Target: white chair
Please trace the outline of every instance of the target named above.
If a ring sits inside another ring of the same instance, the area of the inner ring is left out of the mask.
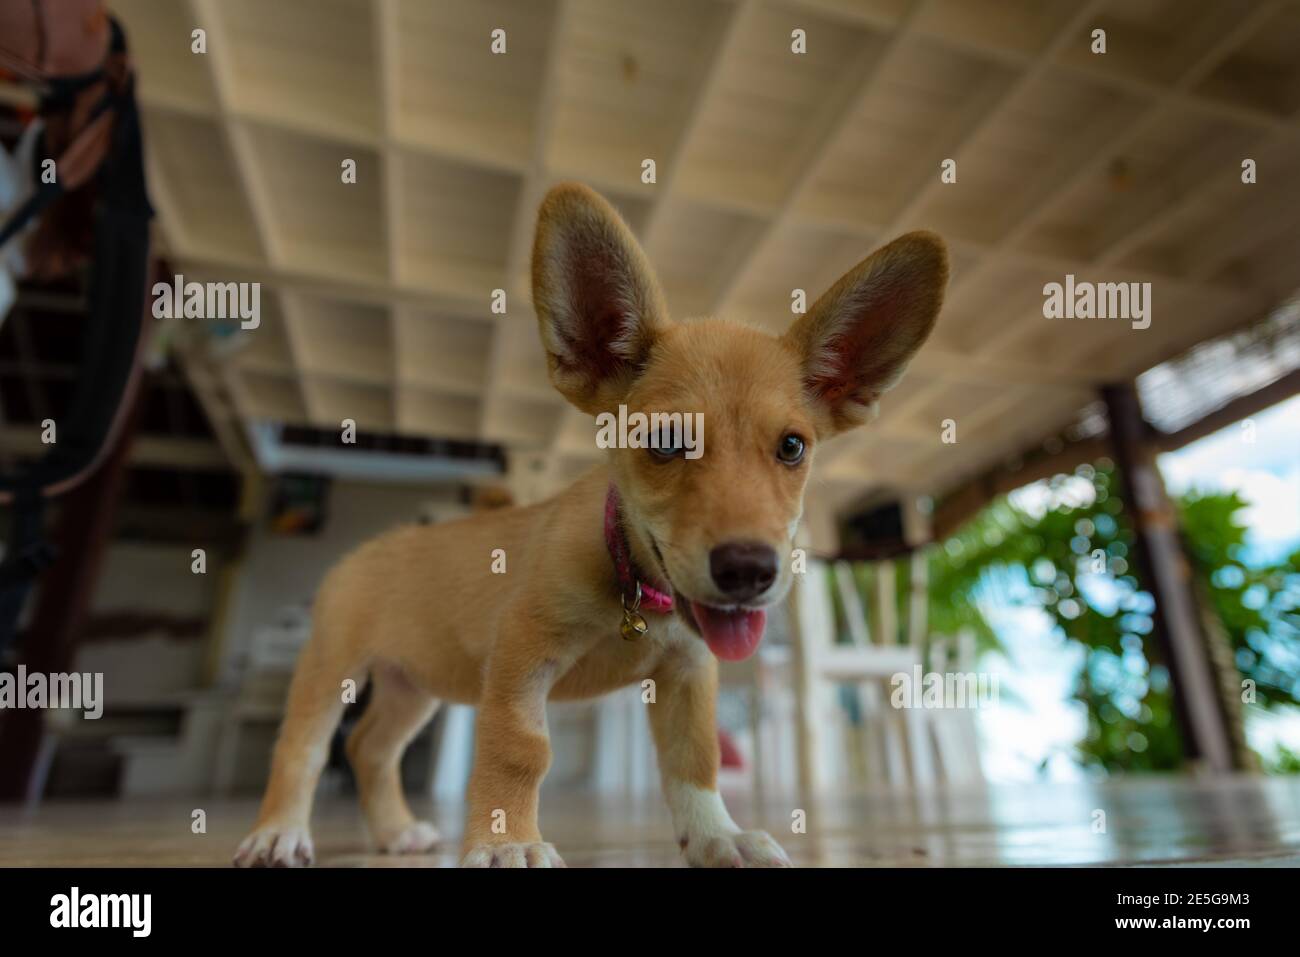
[[[457,804],[464,800],[473,764],[475,715],[476,709],[469,705],[444,703],[442,709],[440,728],[437,733],[429,735],[431,751],[426,791],[437,801]]]
[[[868,781],[883,780],[891,787],[932,788],[937,781],[937,772],[925,710],[913,708],[895,708],[889,703],[895,674],[912,674],[915,667],[923,663],[923,650],[911,644],[871,643],[865,612],[848,564],[833,565],[831,577],[846,612],[851,644],[836,644],[834,610],[824,562],[810,561],[806,573],[796,577],[792,600],[794,604],[794,640],[800,733],[799,764],[801,790],[807,794],[817,794],[849,768],[851,729],[837,687],[853,684],[863,719],[863,749]]]
[[[765,642],[756,654],[742,662],[722,663],[720,670],[721,689],[740,691],[745,707],[748,729],[737,736],[737,744],[749,766],[742,770],[721,769],[719,779],[721,788],[749,787],[760,801],[763,794],[787,791],[794,778],[794,700],[790,648]],[[588,705],[588,740],[590,751],[586,784],[597,794],[630,797],[657,793],[659,785],[658,767],[642,687],[638,684],[604,696]]]
[[[965,707],[930,711],[929,727],[941,776],[946,785],[957,786],[980,784],[985,780],[980,762],[978,737],[973,708]],[[975,634],[965,628],[952,639],[938,635],[931,637],[930,656],[931,671],[946,675],[951,660],[953,671],[969,675],[976,666]]]
[[[642,687],[638,683],[598,698],[591,709],[591,760],[589,766],[589,786],[597,793],[604,796],[618,795],[631,797],[653,793],[659,788],[657,766]]]
[[[747,721],[745,731],[737,735],[736,744],[746,759],[749,767],[739,771],[721,770],[719,781],[723,789],[750,788],[756,803],[761,806],[767,796],[788,793],[797,779],[797,708],[793,664],[793,651],[790,645],[778,642],[789,631],[774,619],[787,608],[774,609],[770,616],[769,630],[773,632],[750,658],[737,662],[725,662],[720,664],[720,685],[723,690],[738,691],[744,703]]]

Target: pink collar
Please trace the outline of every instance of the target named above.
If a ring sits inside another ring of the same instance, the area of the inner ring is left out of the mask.
[[[672,612],[674,605],[674,598],[671,592],[662,591],[646,583],[634,568],[629,545],[620,521],[620,498],[616,487],[611,481],[605,503],[604,536],[625,601],[632,601],[639,583],[641,596],[640,610],[659,613]]]

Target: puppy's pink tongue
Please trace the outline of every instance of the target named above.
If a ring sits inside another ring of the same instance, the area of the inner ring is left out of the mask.
[[[690,606],[694,617],[707,644],[717,658],[730,661],[738,661],[749,657],[756,649],[764,634],[766,618],[766,610],[723,610],[692,601]]]

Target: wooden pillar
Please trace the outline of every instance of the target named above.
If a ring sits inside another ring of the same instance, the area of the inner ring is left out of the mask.
[[[892,560],[882,560],[875,563],[873,571],[875,599],[873,603],[872,628],[878,643],[884,646],[893,646],[898,644],[898,628],[895,567]]]
[[[846,561],[833,561],[831,565],[832,581],[837,591],[844,613],[851,642],[856,646],[865,647],[871,644],[871,635],[867,620],[867,613],[858,590],[858,580],[850,563]]]
[[[805,801],[813,800],[818,793],[819,787],[817,743],[819,739],[814,729],[819,701],[815,684],[814,659],[818,649],[833,639],[833,624],[826,612],[830,597],[818,595],[818,589],[825,584],[824,569],[820,563],[811,561],[806,573],[796,575],[789,598],[797,727],[796,732],[799,797]],[[808,548],[807,541],[800,532],[799,547]]]
[[[30,624],[19,639],[18,662],[26,665],[28,673],[50,674],[71,671],[90,607],[102,559],[116,518],[117,506],[125,481],[129,451],[138,417],[141,388],[136,389],[114,446],[91,476],[61,499],[52,541],[58,556],[41,577]],[[43,710],[17,709],[0,712],[0,801],[21,801],[36,797],[44,732]]]
[[[1218,696],[1206,638],[1201,629],[1189,564],[1182,550],[1174,505],[1169,499],[1155,461],[1156,454],[1134,385],[1107,386],[1100,391],[1108,409],[1112,441],[1130,519],[1137,537],[1136,559],[1139,578],[1155,599],[1153,638],[1171,671],[1174,706],[1189,757],[1210,772],[1227,772],[1243,765],[1234,748],[1221,701]]]
[[[928,570],[929,546],[921,546],[914,549],[910,557],[908,629],[908,645],[925,653],[928,642],[928,613],[929,595]]]
[[[924,660],[927,653],[928,635],[929,574],[928,567],[931,545],[934,540],[934,526],[931,500],[909,493],[901,503],[905,541],[911,549],[909,575],[907,625],[907,644],[921,652]]]

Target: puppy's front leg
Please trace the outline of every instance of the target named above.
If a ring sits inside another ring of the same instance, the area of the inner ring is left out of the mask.
[[[469,815],[466,825],[464,867],[560,867],[565,866],[552,845],[542,842],[538,826],[538,789],[552,759],[544,709],[550,689],[560,673],[560,663],[554,658],[538,657],[518,648],[497,650],[489,663],[476,725],[475,761],[469,787]]]
[[[715,713],[718,683],[716,658],[701,648],[670,652],[655,673],[655,702],[647,705],[665,792],[678,842],[691,867],[790,867],[790,861],[775,840],[764,831],[743,831],[729,816],[716,785],[720,754]]]

